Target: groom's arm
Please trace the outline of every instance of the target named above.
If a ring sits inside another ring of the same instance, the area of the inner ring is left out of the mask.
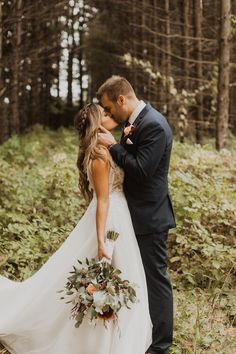
[[[126,174],[133,178],[140,180],[146,179],[148,176],[152,176],[155,172],[162,158],[166,148],[167,140],[166,135],[163,129],[160,125],[155,123],[146,127],[141,133],[138,144],[136,154],[135,156],[127,151],[124,146],[120,144],[116,144],[110,147],[110,152],[114,160],[119,166],[123,168]]]

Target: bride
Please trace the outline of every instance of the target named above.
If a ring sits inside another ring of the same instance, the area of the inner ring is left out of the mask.
[[[124,175],[122,170],[113,162],[106,148],[98,144],[98,134],[101,125],[111,131],[117,124],[105,114],[99,105],[91,103],[83,108],[76,116],[75,125],[78,132],[80,145],[78,158],[79,178],[81,191],[90,202],[84,215],[62,245],[37,272],[23,282],[16,282],[0,275],[0,341],[11,353],[20,354],[144,354],[152,341],[152,324],[149,313],[147,289],[144,270],[128,207],[122,188]],[[60,299],[60,295],[57,291],[64,288],[68,275],[74,265],[78,265],[77,259],[83,260],[87,258],[105,259],[121,270],[123,277],[138,285],[136,289],[139,302],[132,305],[132,309],[122,308],[119,313],[119,321],[120,333],[116,325],[110,320],[107,330],[101,321],[95,327],[90,325],[85,319],[79,329],[74,327],[74,320],[69,319],[70,315],[70,306]],[[104,236],[107,230],[114,230],[119,233],[111,260],[107,251]]]

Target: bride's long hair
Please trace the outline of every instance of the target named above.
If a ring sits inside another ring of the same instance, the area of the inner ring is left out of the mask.
[[[101,124],[101,120],[102,114],[101,109],[98,104],[90,103],[83,107],[76,115],[74,121],[74,126],[78,133],[79,143],[79,149],[77,161],[77,165],[79,172],[79,184],[80,190],[87,202],[91,201],[93,193],[89,188],[89,182],[87,172],[88,167],[90,161],[99,158],[105,161],[110,163],[111,159],[110,155],[105,147],[98,143],[98,136],[99,128]]]

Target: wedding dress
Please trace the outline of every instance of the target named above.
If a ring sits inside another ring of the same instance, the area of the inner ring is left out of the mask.
[[[26,280],[19,282],[10,280],[0,275],[0,341],[12,354],[144,354],[152,342],[152,325],[149,313],[146,279],[140,253],[127,204],[122,188],[124,175],[123,171],[113,162],[109,178],[109,208],[106,226],[106,230],[114,230],[118,232],[119,236],[115,244],[112,260],[112,265],[122,270],[121,276],[138,285],[136,291],[139,302],[131,305],[131,309],[122,308],[119,313],[119,322],[120,332],[115,324],[110,320],[107,330],[101,321],[95,327],[88,323],[86,317],[79,328],[74,328],[74,319],[69,319],[71,306],[59,298],[63,295],[57,291],[63,289],[66,283],[69,272],[73,270],[73,265],[79,266],[77,259],[93,258],[97,256],[96,215],[96,196],[94,196],[85,213],[71,233],[60,247],[39,270]],[[88,171],[88,176],[92,190],[91,165]]]

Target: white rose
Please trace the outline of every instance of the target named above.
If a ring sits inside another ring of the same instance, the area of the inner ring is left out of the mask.
[[[106,293],[103,291],[98,291],[93,294],[94,304],[95,307],[96,305],[96,308],[102,309],[103,307],[106,303]]]

